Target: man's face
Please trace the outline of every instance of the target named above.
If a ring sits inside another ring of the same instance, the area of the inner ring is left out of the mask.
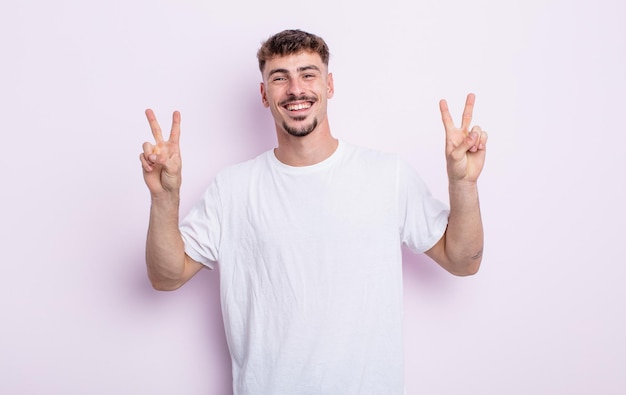
[[[264,106],[270,108],[278,130],[282,130],[293,136],[302,137],[308,135],[321,124],[327,125],[327,99],[331,98],[334,92],[332,76],[317,53],[303,51],[297,54],[274,58],[266,62],[263,72],[263,81],[261,85],[261,93]]]

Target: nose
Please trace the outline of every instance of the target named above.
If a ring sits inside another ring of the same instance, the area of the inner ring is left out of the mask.
[[[304,89],[302,84],[301,83],[297,78],[294,78],[289,80],[288,91],[287,89],[287,94],[295,96],[298,96],[304,93]]]

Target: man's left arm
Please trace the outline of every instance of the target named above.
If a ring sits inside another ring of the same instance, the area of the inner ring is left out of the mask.
[[[441,100],[439,104],[446,135],[446,160],[449,183],[450,205],[450,211],[447,228],[443,236],[426,254],[451,273],[460,276],[475,274],[479,269],[482,258],[484,239],[477,184],[478,178],[483,168],[486,152],[487,134],[478,126],[470,127],[475,99],[475,94],[468,94],[460,127],[455,126],[445,100]]]

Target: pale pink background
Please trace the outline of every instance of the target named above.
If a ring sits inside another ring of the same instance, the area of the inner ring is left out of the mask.
[[[570,1],[428,0],[417,2],[320,1],[307,3],[276,1],[132,1],[27,0],[1,3],[0,10],[0,106],[2,133],[0,144],[0,394],[229,394],[231,377],[218,300],[217,274],[204,271],[177,293],[153,292],[144,273],[143,246],[150,203],[137,158],[143,141],[152,138],[142,111],[152,106],[167,129],[173,109],[182,110],[184,179],[181,211],[186,212],[219,168],[263,152],[276,144],[271,119],[259,100],[255,52],[261,40],[281,29],[299,27],[323,35],[331,47],[337,94],[330,104],[331,127],[338,137],[358,144],[397,152],[414,164],[436,195],[446,200],[445,163],[437,100],[447,98],[458,120],[466,92],[477,93],[475,120],[490,132],[488,160],[480,185],[487,240],[483,266],[475,278],[454,278],[422,256],[405,255],[406,369],[408,394],[471,395],[586,394],[626,394],[626,358],[624,224],[626,65],[625,5],[620,0]]]

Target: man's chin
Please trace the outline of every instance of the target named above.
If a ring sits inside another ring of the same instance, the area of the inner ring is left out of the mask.
[[[308,129],[300,129],[286,128],[287,133],[292,136],[297,137],[304,137],[309,135],[314,130]]]
[[[318,123],[316,119],[310,124],[308,125],[291,126],[286,123],[287,122],[283,123],[283,127],[287,133],[295,137],[304,137],[308,135],[316,129]]]

